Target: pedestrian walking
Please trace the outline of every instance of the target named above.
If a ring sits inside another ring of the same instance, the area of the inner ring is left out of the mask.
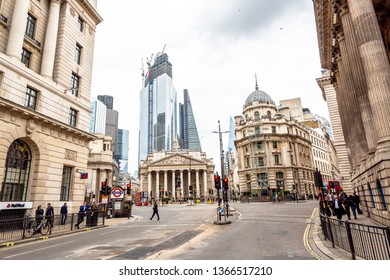
[[[334,214],[337,218],[337,219],[341,220],[342,216],[346,214],[347,214],[346,210],[345,210],[341,201],[338,194],[336,194],[333,201],[333,208]]]
[[[340,199],[343,205],[347,215],[348,219],[348,221],[351,217],[350,211],[350,207],[352,204],[352,203],[349,199],[349,198],[346,194],[345,192],[342,192],[340,196]]]
[[[84,221],[84,217],[86,213],[86,202],[84,202],[80,207],[78,214],[78,219],[76,225],[75,223],[75,228],[79,229],[79,225]]]
[[[359,195],[357,195],[354,191],[353,196],[358,214],[362,215],[360,214],[363,214],[362,210],[360,208],[360,199]]]
[[[150,219],[151,221],[156,214],[157,216],[157,220],[160,220],[158,210],[157,200],[155,200],[153,207],[153,214],[151,218]]]
[[[47,208],[45,214],[46,221],[46,225],[50,224],[52,228],[54,225],[54,209],[49,202],[47,205]]]
[[[42,222],[44,213],[44,211],[41,206],[42,205],[38,205],[37,210],[36,208],[35,214],[36,224],[38,225]]]
[[[61,225],[65,225],[67,218],[68,211],[67,208],[67,203],[63,203],[65,204],[61,207],[60,211],[61,217]]]
[[[349,195],[349,199],[351,203],[351,207],[352,213],[354,217],[354,219],[357,219],[356,210],[357,210],[356,205],[356,203],[354,199],[353,195]]]

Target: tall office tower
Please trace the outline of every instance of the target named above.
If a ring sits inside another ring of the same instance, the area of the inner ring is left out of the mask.
[[[96,0],[84,1],[70,0],[66,1],[0,0],[0,168],[0,205],[0,219],[7,217],[23,217],[39,205],[45,205],[49,202],[57,209],[67,201],[70,213],[77,211],[76,207],[84,201],[85,197],[85,181],[76,170],[86,170],[89,151],[89,143],[96,138],[89,133],[90,105],[90,97],[96,27],[102,20],[96,9]]]
[[[116,154],[119,160],[120,164],[120,170],[126,172],[127,174],[128,170],[128,159],[129,139],[129,132],[128,130],[118,129],[117,144],[116,150]]]
[[[106,122],[107,107],[104,103],[94,98],[91,103],[90,127],[89,130],[90,133],[101,134],[105,134]]]
[[[118,121],[119,115],[118,111],[109,109],[107,109],[106,119],[105,134],[108,135],[112,137],[112,149],[114,156],[114,158],[118,160],[116,151],[118,132]]]
[[[98,100],[104,103],[107,107],[107,109],[109,109],[113,110],[113,97],[108,95],[98,95]]]
[[[188,149],[194,151],[201,151],[201,145],[199,139],[198,133],[194,116],[190,99],[187,89],[184,89],[184,100],[183,104],[179,104],[180,131],[180,147],[183,149]]]
[[[176,90],[173,86],[172,73],[172,65],[168,60],[168,55],[164,53],[158,53],[152,65],[149,62],[147,74],[143,76],[144,81],[142,89],[140,93],[140,120],[139,143],[139,163],[154,151],[171,150],[177,134],[177,95]]]

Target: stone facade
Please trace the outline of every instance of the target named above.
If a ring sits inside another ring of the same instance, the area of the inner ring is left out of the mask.
[[[335,90],[345,142],[350,152],[351,174],[352,187],[361,196],[363,208],[373,219],[390,226],[390,81],[389,47],[390,43],[389,20],[390,2],[385,0],[326,0],[322,1],[314,0],[314,5],[322,68],[330,71],[330,81]]]
[[[287,120],[277,109],[274,103],[267,93],[259,90],[256,85],[256,90],[249,95],[245,103],[242,116],[235,116],[235,131],[236,137],[235,144],[237,152],[239,182],[241,194],[252,199],[269,200],[274,193],[278,192],[287,191],[291,193],[297,193],[298,196],[303,197],[310,195],[314,195],[316,191],[314,184],[313,165],[310,136],[307,127],[294,120]]]
[[[89,142],[96,138],[89,133],[90,101],[94,40],[96,27],[102,20],[96,10],[96,2],[81,1],[27,0],[1,0],[0,5],[0,163],[0,196],[2,201],[23,201],[35,208],[40,204],[45,208],[47,201],[53,204],[56,215],[60,206],[67,201],[70,212],[75,211],[84,199],[86,181],[75,171],[87,169]],[[79,61],[75,59],[76,48],[80,48]],[[73,81],[76,76],[79,81]],[[17,178],[22,173],[23,178]]]
[[[139,172],[140,190],[148,192],[149,201],[152,199],[162,200],[164,198],[168,198],[172,201],[184,200],[192,197],[201,199],[205,201],[216,196],[216,192],[214,188],[214,170],[215,166],[211,159],[207,159],[206,154],[202,152],[191,151],[187,150],[179,150],[177,143],[172,151],[163,151],[150,153],[146,160],[141,162]]]

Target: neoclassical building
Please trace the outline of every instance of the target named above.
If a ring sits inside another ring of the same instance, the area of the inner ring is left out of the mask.
[[[310,135],[307,128],[295,120],[284,118],[283,114],[276,108],[275,103],[267,93],[260,90],[256,83],[256,89],[247,98],[243,107],[242,116],[235,116],[235,131],[236,137],[235,144],[237,152],[239,183],[241,195],[255,199],[263,200],[270,199],[271,195],[284,192],[296,193],[300,198],[317,192],[314,185],[312,150]],[[284,114],[288,114],[287,110]]]
[[[65,1],[55,0],[0,0],[0,163],[0,217],[23,217],[26,212],[40,204],[45,208],[48,201],[53,205],[58,215],[60,206],[67,202],[71,213],[84,201],[86,182],[76,170],[86,170],[89,151],[89,143],[96,138],[89,133],[90,99],[94,46],[96,27],[102,20],[96,9],[96,0],[69,0]]]
[[[329,81],[335,90],[340,118],[351,167],[351,180],[353,189],[361,196],[363,209],[367,211],[370,217],[384,224],[390,225],[390,79],[390,65],[389,61],[390,47],[390,31],[389,26],[390,2],[386,0],[313,0],[314,5],[321,62],[321,68],[331,71]]]
[[[192,197],[202,199],[213,198],[216,193],[214,189],[214,170],[215,166],[211,159],[207,159],[206,153],[202,152],[186,150],[180,150],[177,141],[172,151],[156,151],[148,155],[147,159],[141,162],[139,169],[139,173],[140,187],[142,191],[147,191],[149,200],[154,199],[160,200],[166,198],[176,201]]]

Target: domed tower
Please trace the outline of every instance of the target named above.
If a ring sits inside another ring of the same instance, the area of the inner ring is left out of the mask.
[[[314,184],[308,173],[312,173],[311,144],[308,131],[303,125],[285,118],[278,110],[270,95],[259,89],[256,78],[255,90],[245,100],[242,115],[235,117],[235,131],[236,137],[235,144],[237,153],[239,182],[241,193],[241,199],[261,201],[270,201],[277,193],[279,197],[289,198],[291,193],[295,197],[314,193]]]

